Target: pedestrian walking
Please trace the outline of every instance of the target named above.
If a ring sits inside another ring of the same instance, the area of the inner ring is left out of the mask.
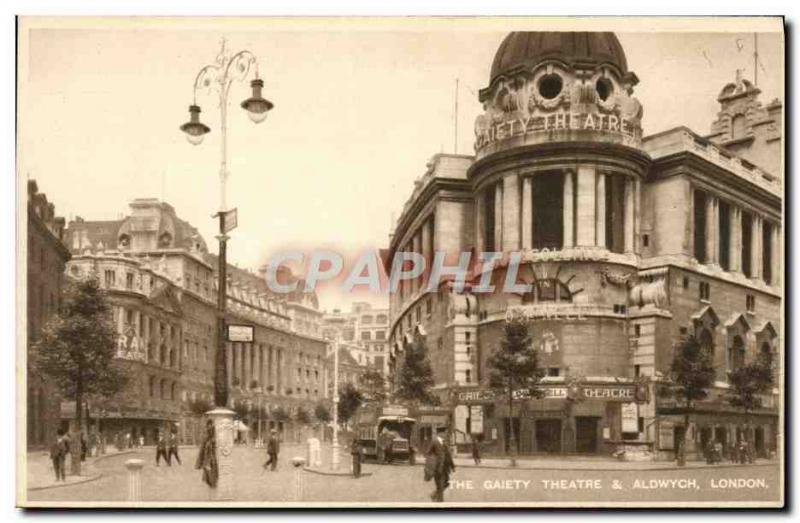
[[[218,479],[218,464],[216,454],[216,442],[214,425],[212,420],[207,420],[205,435],[200,447],[195,465],[195,469],[202,469],[202,481],[212,488],[216,488]]]
[[[160,459],[163,457],[168,466],[171,466],[171,462],[169,457],[167,453],[167,441],[165,437],[161,431],[157,431],[156,454],[156,462],[157,468],[160,463]]]
[[[267,452],[268,458],[262,467],[266,470],[269,465],[271,472],[277,469],[278,457],[280,444],[278,439],[276,430],[272,428],[267,444]]]
[[[178,438],[177,433],[174,429],[170,431],[168,439],[168,452],[167,459],[170,464],[173,455],[179,465],[182,465],[178,452]]]
[[[359,478],[361,474],[362,448],[358,439],[354,437],[351,445],[352,467],[353,478]]]
[[[86,460],[88,450],[88,446],[86,436],[82,430],[80,433],[80,459],[82,462]]]
[[[434,438],[428,452],[426,467],[426,476],[432,473],[436,488],[430,496],[432,501],[437,502],[443,502],[444,492],[449,486],[449,481],[450,475],[455,469],[451,451],[444,440],[447,429],[446,427],[437,427],[437,434]]]
[[[481,461],[481,457],[479,441],[474,434],[472,437],[472,455],[474,462],[476,466],[480,465]]]
[[[65,431],[62,429],[58,429],[56,438],[50,449],[50,456],[57,481],[65,481],[65,465],[66,455],[68,451],[68,441],[65,437]]]

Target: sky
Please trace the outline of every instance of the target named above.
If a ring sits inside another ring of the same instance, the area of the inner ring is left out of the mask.
[[[115,219],[128,214],[128,203],[135,198],[154,197],[171,203],[180,217],[197,226],[212,251],[216,251],[214,214],[219,204],[219,109],[215,95],[198,94],[202,120],[213,129],[200,146],[190,145],[177,127],[187,120],[195,74],[216,57],[223,36],[232,51],[247,49],[257,55],[264,96],[276,105],[264,123],[253,124],[238,104],[249,96],[249,83],[235,83],[231,89],[228,128],[229,171],[228,202],[239,209],[239,225],[228,244],[229,261],[247,269],[261,266],[270,254],[292,248],[330,248],[346,253],[387,247],[389,230],[432,154],[453,152],[457,121],[457,153],[473,153],[473,121],[481,110],[476,91],[487,85],[493,54],[509,29],[552,29],[543,23],[471,24],[451,19],[438,23],[361,21],[349,24],[320,19],[302,25],[263,20],[239,24],[218,19],[199,22],[133,19],[123,23],[95,19],[76,23],[35,22],[21,27],[18,121],[18,176],[35,180],[62,217],[92,220]],[[641,79],[634,93],[644,107],[643,127],[646,135],[683,124],[704,135],[716,116],[718,92],[742,70],[745,78],[753,78],[753,34],[742,24],[732,32],[634,32],[628,27],[617,31],[631,70]],[[759,85],[764,103],[783,96],[783,42],[780,33],[759,33]],[[351,297],[330,290],[320,293],[322,308],[347,307]],[[380,304],[386,297],[361,295],[356,298]],[[635,26],[655,31],[657,21]]]

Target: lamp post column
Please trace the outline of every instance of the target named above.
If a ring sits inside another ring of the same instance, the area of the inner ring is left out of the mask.
[[[219,475],[216,494],[218,500],[233,500],[233,468],[231,455],[233,448],[233,424],[234,412],[229,408],[231,399],[228,388],[227,348],[225,319],[227,300],[227,242],[226,225],[225,221],[227,208],[226,195],[226,184],[228,176],[227,163],[227,109],[228,81],[223,78],[220,91],[220,108],[221,158],[219,175],[220,179],[220,203],[217,215],[219,222],[218,288],[217,305],[217,352],[215,360],[215,409],[207,413],[214,423],[217,442],[217,455]]]
[[[333,431],[332,450],[331,469],[335,471],[338,470],[340,462],[338,436],[338,407],[339,399],[338,384],[339,350],[338,335],[334,343],[334,362],[333,393]]]

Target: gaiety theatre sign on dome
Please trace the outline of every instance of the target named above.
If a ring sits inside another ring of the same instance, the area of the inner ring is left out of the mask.
[[[607,114],[600,112],[580,113],[563,110],[550,113],[526,115],[521,114],[507,115],[499,121],[488,122],[489,118],[485,115],[479,116],[476,122],[476,135],[475,150],[479,151],[488,145],[516,137],[525,136],[537,137],[535,142],[560,141],[564,138],[557,131],[591,131],[608,135],[625,145],[638,147],[641,143],[642,133],[638,118],[634,119],[625,118],[618,114]]]

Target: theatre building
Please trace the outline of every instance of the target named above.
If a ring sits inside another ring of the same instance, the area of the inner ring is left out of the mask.
[[[409,342],[422,335],[435,374],[436,392],[451,410],[451,423],[457,444],[480,436],[488,449],[505,450],[512,425],[522,453],[610,454],[620,450],[643,459],[672,459],[683,422],[682,406],[657,394],[657,385],[669,372],[675,342],[691,333],[712,350],[717,377],[710,395],[692,416],[687,445],[690,452],[711,438],[732,446],[743,434],[746,416],[727,402],[728,373],[763,351],[781,351],[782,198],[781,101],[762,106],[757,87],[739,77],[718,94],[720,110],[706,137],[683,126],[646,136],[642,132],[643,108],[633,93],[640,80],[628,67],[623,48],[614,33],[521,32],[508,34],[495,54],[488,85],[478,93],[485,112],[475,121],[475,156],[435,155],[417,183],[391,235],[390,254],[415,251],[431,264],[435,252],[446,251],[449,265],[456,265],[459,252],[499,251],[505,256],[493,266],[494,292],[478,292],[482,268],[472,265],[463,290],[450,279],[432,293],[424,291],[425,276],[404,282],[391,298],[390,365],[396,375]],[[519,392],[509,424],[508,397],[489,388],[488,356],[499,347],[505,320],[514,314],[530,319],[531,335],[545,373],[540,400]],[[749,419],[757,450],[765,456],[779,445],[777,387]],[[503,292],[508,257],[519,251],[518,292]]]

